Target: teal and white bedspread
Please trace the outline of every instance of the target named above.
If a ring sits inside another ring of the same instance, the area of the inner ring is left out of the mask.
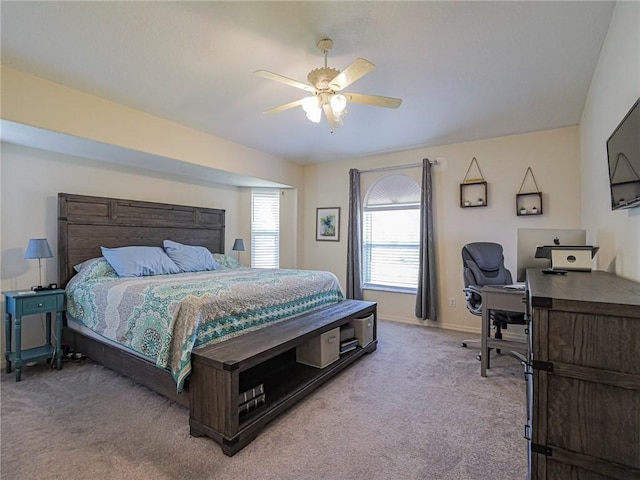
[[[337,278],[331,272],[277,269],[257,269],[241,268],[203,272],[130,278],[119,278],[108,271],[100,261],[92,265],[84,265],[67,286],[67,313],[77,321],[103,337],[116,342],[154,362],[159,368],[169,368],[176,382],[178,391],[182,390],[185,379],[191,371],[190,355],[194,348],[222,341],[249,331],[258,329],[320,307],[341,301],[344,297]]]

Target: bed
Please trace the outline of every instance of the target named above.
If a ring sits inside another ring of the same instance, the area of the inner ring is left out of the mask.
[[[375,316],[375,304],[344,299],[336,278],[327,272],[273,270],[257,274],[253,269],[239,268],[224,255],[225,210],[59,193],[58,226],[59,284],[67,290],[67,315],[63,336],[65,345],[190,408],[191,434],[208,436],[219,442],[226,454],[232,455],[252,440],[266,422],[363,354],[374,350],[377,340],[321,372],[310,371],[295,363],[295,348],[313,337],[362,316]],[[166,239],[189,246],[206,247],[223,266],[215,271],[180,273],[150,277],[122,278],[112,274],[105,275],[101,247],[114,248],[132,246],[160,247]],[[261,413],[238,421],[237,393],[257,374],[265,378],[264,369],[278,371],[295,380],[294,387],[281,388],[282,378],[273,387],[273,392],[280,391],[277,401],[261,409]],[[176,331],[163,338],[160,329],[148,322],[154,316]],[[88,264],[101,274],[84,282]],[[220,307],[216,300],[222,291],[230,295]],[[149,296],[166,309],[154,308],[144,296]],[[214,322],[205,321],[214,310],[220,313]],[[278,293],[284,284],[290,287],[287,293]],[[299,287],[306,282],[315,289]],[[262,298],[254,293],[264,291]],[[219,425],[219,418],[227,419]]]

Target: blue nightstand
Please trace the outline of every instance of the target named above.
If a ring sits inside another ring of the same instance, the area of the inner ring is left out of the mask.
[[[44,360],[55,357],[57,370],[62,368],[62,313],[64,309],[64,289],[46,290],[36,292],[30,291],[15,291],[1,292],[6,298],[5,328],[6,346],[6,372],[11,374],[12,364],[15,368],[16,382],[21,380],[21,366],[28,362]],[[38,347],[22,350],[21,345],[22,316],[46,313],[46,343]],[[55,327],[56,331],[56,342],[55,347],[51,341],[51,328],[52,312],[56,313]],[[12,352],[12,333],[15,338],[15,351]]]

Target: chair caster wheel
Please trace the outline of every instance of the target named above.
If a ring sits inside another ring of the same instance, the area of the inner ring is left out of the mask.
[[[467,344],[466,342],[462,342],[461,345],[461,347],[466,348],[467,348]]]

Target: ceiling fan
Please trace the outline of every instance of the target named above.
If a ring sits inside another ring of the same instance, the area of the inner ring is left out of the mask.
[[[324,67],[313,69],[307,76],[308,84],[264,70],[253,72],[257,75],[289,85],[311,93],[311,96],[273,108],[264,112],[266,114],[278,113],[291,108],[302,106],[308,119],[319,124],[323,110],[329,125],[333,128],[343,125],[343,119],[347,112],[346,107],[347,103],[354,103],[389,108],[397,108],[402,104],[402,99],[389,97],[355,93],[342,92],[342,90],[374,69],[375,65],[364,58],[358,58],[342,71],[327,66],[327,55],[334,43],[331,39],[325,38],[318,42],[317,47],[324,55]]]

